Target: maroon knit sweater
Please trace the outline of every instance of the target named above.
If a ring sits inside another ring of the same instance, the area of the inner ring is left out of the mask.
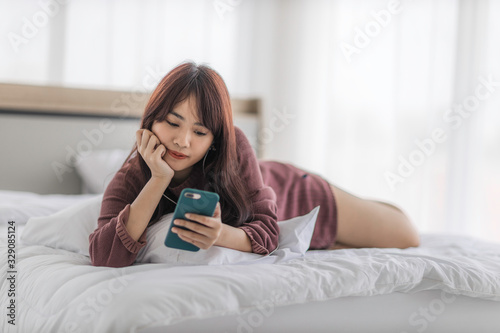
[[[302,170],[289,163],[257,160],[254,150],[242,130],[235,126],[238,157],[240,164],[240,172],[244,182],[250,191],[253,202],[255,219],[239,227],[247,233],[252,245],[252,252],[265,255],[273,251],[278,245],[279,231],[278,222],[306,214],[319,205],[321,205],[311,243],[310,249],[323,249],[334,243],[336,237],[337,213],[335,201],[328,182],[319,175]],[[140,249],[146,245],[147,228],[137,242],[130,236],[124,224],[129,218],[130,206],[147,182],[140,172],[137,154],[135,153],[115,175],[104,192],[97,229],[89,236],[89,253],[93,265],[98,266],[121,267],[133,264]],[[199,162],[193,168],[189,177],[182,183],[174,187],[170,185],[165,192],[168,197],[176,201],[184,188],[206,189],[206,181]],[[158,205],[170,205],[168,212],[174,212],[173,204],[163,197]]]

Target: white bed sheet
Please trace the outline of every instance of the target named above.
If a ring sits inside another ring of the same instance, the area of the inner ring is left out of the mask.
[[[169,326],[149,328],[140,331],[140,333],[172,333],[212,332],[295,333],[304,332],[325,333],[337,332],[348,333],[358,333],[362,332],[377,333],[395,332],[400,333],[456,333],[485,332],[496,333],[500,332],[500,321],[498,317],[500,310],[500,302],[492,301],[460,295],[452,295],[440,290],[426,290],[415,293],[404,293],[396,292],[384,295],[343,297],[324,301],[316,301],[293,305],[273,308],[262,307],[242,314],[196,320],[189,320]]]
[[[361,296],[368,299],[372,296],[403,293],[411,298],[412,294],[430,290],[442,290],[465,299],[475,298],[497,310],[500,303],[500,245],[462,236],[422,235],[422,247],[406,249],[356,249],[329,251],[309,251],[306,257],[275,264],[172,267],[166,264],[139,264],[122,268],[92,267],[88,257],[67,251],[38,246],[24,246],[18,244],[16,261],[16,328],[3,321],[1,332],[146,332],[155,328],[181,327],[195,321],[225,316],[238,319],[267,307],[276,311],[267,324],[279,323],[279,312],[288,307],[306,304],[314,308],[315,304]],[[3,275],[0,296],[3,304],[7,304],[6,261],[1,263]],[[6,258],[5,236],[2,236],[2,257]],[[259,328],[265,331],[266,327],[263,323]],[[6,235],[5,225],[1,232]]]

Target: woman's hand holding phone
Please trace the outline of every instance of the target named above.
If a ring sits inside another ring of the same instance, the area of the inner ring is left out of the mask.
[[[185,227],[190,230],[186,230],[179,228],[172,228],[172,232],[175,232],[181,239],[194,245],[202,249],[207,249],[214,245],[221,237],[223,229],[223,225],[221,221],[221,212],[220,203],[218,201],[213,217],[211,217],[190,213],[185,217],[196,222],[193,222],[182,219],[177,219],[173,221],[174,225]]]
[[[166,153],[166,148],[160,141],[154,133],[146,129],[139,129],[136,133],[137,149],[148,166],[150,168],[152,177],[166,179],[169,181],[174,177],[174,170],[170,166],[163,158]]]

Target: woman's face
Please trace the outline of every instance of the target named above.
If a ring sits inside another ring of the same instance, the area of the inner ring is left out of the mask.
[[[174,179],[182,179],[188,176],[193,166],[204,157],[214,138],[212,132],[207,128],[200,124],[202,122],[197,118],[196,101],[192,96],[177,104],[167,116],[164,121],[155,121],[152,127],[152,131],[166,148],[168,152],[162,157],[176,173]],[[180,159],[175,159],[168,151],[172,151],[186,155],[187,157]]]

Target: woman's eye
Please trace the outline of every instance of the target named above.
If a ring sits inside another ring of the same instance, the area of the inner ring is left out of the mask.
[[[168,121],[166,121],[169,125],[175,127],[179,127],[179,125],[174,123],[172,123]],[[200,136],[204,136],[207,134],[202,132],[196,131],[195,131],[196,134]]]

